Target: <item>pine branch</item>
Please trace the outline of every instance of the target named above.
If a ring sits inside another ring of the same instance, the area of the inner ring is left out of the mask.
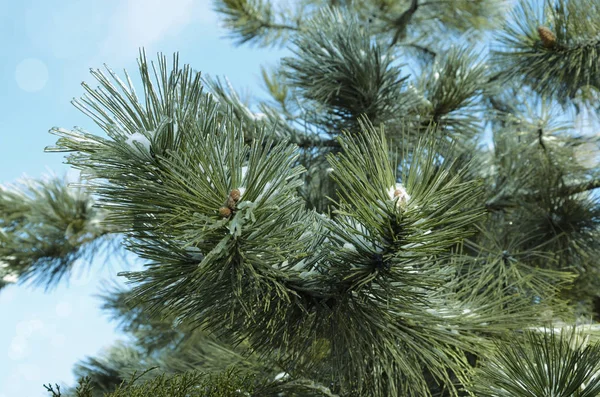
[[[600,66],[596,61],[600,52],[599,23],[600,11],[591,0],[574,0],[567,3],[562,0],[551,0],[543,10],[543,19],[539,20],[534,6],[524,0],[512,12],[512,21],[505,25],[503,34],[500,39],[505,49],[494,51],[497,64],[504,72],[504,78],[518,81],[531,87],[542,96],[555,98],[563,104],[580,94],[580,90],[584,90],[590,87],[600,90]]]
[[[600,391],[600,380],[597,376],[600,359],[600,345],[596,343],[587,343],[585,334],[574,327],[570,329],[562,329],[526,330],[522,336],[516,335],[509,345],[497,344],[497,352],[490,357],[481,369],[479,369],[471,390],[483,397],[498,397],[560,396],[569,396],[590,397],[597,396]]]
[[[503,193],[486,202],[486,208],[490,211],[500,211],[517,206],[515,199],[518,198],[518,199],[532,202],[538,199],[541,194],[546,194],[546,192],[519,192],[518,195]],[[592,180],[585,182],[561,186],[556,190],[555,194],[560,197],[570,196],[586,192],[600,188],[600,179],[592,179]]]
[[[569,185],[563,187],[559,192],[560,195],[573,195],[589,191],[600,188],[600,178],[598,179],[594,179],[590,181],[582,183]]]
[[[337,142],[332,139],[327,139],[316,133],[304,132],[295,127],[291,122],[287,120],[277,111],[265,103],[260,103],[259,106],[262,112],[256,114],[250,110],[247,104],[242,101],[238,94],[228,80],[223,81],[218,78],[206,78],[205,82],[212,92],[208,95],[220,104],[219,109],[225,117],[227,112],[232,112],[240,122],[247,126],[245,139],[246,143],[250,144],[254,138],[253,133],[265,128],[271,131],[270,136],[280,142],[288,142],[294,144],[303,149],[310,149],[322,147],[338,147]]]
[[[0,187],[0,255],[0,287],[9,282],[23,282],[30,280],[38,284],[44,284],[47,289],[55,285],[70,272],[77,261],[82,258],[90,260],[102,249],[111,247],[107,244],[115,231],[104,222],[106,213],[94,207],[95,202],[84,186],[77,188],[68,186],[66,181],[57,178],[43,181],[25,180],[24,186]],[[113,247],[111,251],[116,252]]]
[[[188,67],[168,69],[163,57],[159,62],[156,83],[150,79],[146,59],[139,61],[145,98],[138,99],[126,85],[115,91],[111,82],[97,74],[105,90],[96,90],[86,106],[109,137],[77,131],[53,130],[60,136],[56,150],[71,151],[67,161],[93,179],[92,185],[113,224],[127,236],[126,247],[149,262],[143,271],[124,273],[135,286],[130,299],[146,313],[215,332],[233,343],[246,342],[252,351],[265,356],[276,354],[278,364],[286,373],[314,374],[315,380],[336,379],[330,393],[354,392],[360,395],[431,395],[433,382],[457,395],[457,383],[468,384],[468,355],[483,351],[490,337],[500,337],[507,329],[522,329],[536,319],[523,307],[529,300],[508,295],[496,300],[491,293],[473,293],[465,287],[476,283],[457,280],[462,263],[452,252],[475,231],[474,226],[484,214],[482,181],[473,177],[472,162],[448,154],[459,152],[429,130],[419,130],[424,136],[417,148],[393,157],[384,132],[364,120],[357,122],[342,111],[358,112],[371,105],[382,121],[393,119],[402,79],[355,20],[344,19],[339,12],[321,16],[332,31],[332,39],[315,30],[304,38],[302,76],[294,76],[308,98],[323,105],[329,116],[354,125],[354,130],[339,135],[339,147],[328,156],[331,177],[338,187],[337,211],[332,217],[308,211],[297,190],[303,184],[298,147],[279,137],[277,127],[244,121],[251,113],[234,95],[203,95],[201,81]],[[441,110],[451,112],[471,103],[478,81],[485,81],[483,69],[457,70],[471,64],[453,52],[445,66],[448,75],[430,88]],[[320,72],[325,65],[334,66],[330,75],[314,82],[319,73],[307,74],[311,66]],[[466,88],[450,80],[465,76]],[[308,350],[319,350],[319,360],[311,359]],[[130,312],[132,327],[141,318]],[[357,93],[369,101],[356,103]]]
[[[295,382],[291,381],[270,381],[258,379],[254,376],[241,373],[234,368],[230,368],[220,373],[206,373],[195,371],[173,375],[162,374],[150,379],[142,380],[135,376],[120,385],[112,392],[103,394],[104,397],[144,397],[148,396],[163,397],[231,397],[246,396],[277,397],[288,393],[295,396],[301,396],[308,395],[313,396],[336,397],[327,387],[308,381],[299,380]],[[92,397],[90,390],[81,390],[77,389],[72,397]]]
[[[232,31],[231,36],[237,37],[236,44],[253,43],[264,45],[274,44],[278,41],[283,42],[287,37],[287,32],[298,32],[301,28],[302,10],[292,16],[282,12],[278,16],[274,15],[273,8],[269,1],[259,0],[220,0],[216,2],[216,12],[222,14],[224,18],[223,21],[224,25]],[[295,20],[294,24],[287,22],[291,20]]]
[[[464,142],[470,140],[480,132],[482,127],[481,120],[477,115],[483,108],[479,97],[485,94],[489,88],[488,77],[486,66],[474,49],[467,47],[455,47],[429,65],[425,67],[417,83],[417,91],[423,93],[424,104],[418,108],[419,118],[423,118],[421,124],[425,126],[433,122],[445,136],[450,136],[455,141]]]
[[[367,116],[372,122],[377,123],[399,118],[414,106],[415,98],[408,95],[402,95],[402,89],[407,78],[402,76],[400,66],[395,63],[392,55],[378,43],[373,41],[368,31],[363,28],[359,20],[347,11],[330,9],[318,13],[309,23],[307,32],[294,40],[295,57],[283,58],[284,74],[288,81],[306,101],[309,108],[316,116],[311,122],[323,128],[324,132],[335,136],[345,129],[352,130],[357,128],[357,119],[363,115]]]

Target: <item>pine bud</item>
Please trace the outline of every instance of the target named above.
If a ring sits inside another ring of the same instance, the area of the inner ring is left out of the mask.
[[[230,195],[227,199],[225,204],[229,209],[234,210],[236,207],[236,202]]]
[[[548,28],[544,26],[539,26],[537,29],[540,38],[544,47],[547,48],[551,48],[555,46],[556,42],[557,39],[555,34]]]
[[[237,202],[239,201],[241,197],[241,193],[239,189],[233,189],[230,193],[229,197],[235,202]]]
[[[220,208],[219,209],[219,213],[223,218],[228,217],[230,216],[232,212],[230,208],[226,207],[222,207]]]
[[[397,208],[406,208],[407,204],[411,197],[410,196],[403,185],[400,183],[396,183],[395,186],[389,187],[388,194],[391,200],[395,200]]]

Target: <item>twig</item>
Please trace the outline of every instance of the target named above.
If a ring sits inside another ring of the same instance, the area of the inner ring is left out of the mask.
[[[47,385],[43,384],[43,386],[46,390],[47,391],[51,393],[53,397],[61,397],[62,395],[60,391],[60,386],[57,384],[55,384],[56,389],[55,391],[53,387],[50,383]]]
[[[393,47],[398,41],[401,37],[405,36],[408,23],[419,7],[418,0],[412,0],[410,7],[404,12],[393,22],[396,27],[396,32],[391,43],[389,47]]]
[[[428,48],[427,47],[412,43],[404,43],[400,45],[414,48],[421,51],[434,58],[437,56],[437,53],[434,51]]]

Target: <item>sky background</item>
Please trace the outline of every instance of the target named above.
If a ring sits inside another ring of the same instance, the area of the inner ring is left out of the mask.
[[[70,99],[83,95],[82,80],[95,85],[89,73],[89,68],[100,68],[104,62],[115,70],[127,69],[132,76],[136,76],[138,48],[144,46],[149,59],[159,51],[169,56],[178,50],[181,63],[190,63],[194,69],[215,76],[227,76],[238,91],[265,94],[260,84],[260,64],[273,64],[283,55],[283,51],[235,47],[224,30],[220,28],[210,0],[22,0],[16,1],[0,0],[0,156],[0,185],[12,184],[24,176],[39,178],[52,173],[63,176],[69,170],[63,163],[63,155],[44,153],[43,148],[55,143],[55,137],[47,132],[53,126],[68,128],[78,126],[99,134],[98,128],[70,104]],[[45,383],[74,384],[73,365],[86,356],[95,355],[123,335],[115,333],[115,326],[99,308],[101,301],[95,296],[118,271],[131,268],[136,258],[129,257],[128,263],[113,263],[104,267],[102,257],[90,264],[80,263],[76,269],[92,268],[89,272],[78,271],[75,277],[46,293],[42,289],[22,285],[10,286],[0,291],[0,397],[40,397],[49,395],[41,385]]]

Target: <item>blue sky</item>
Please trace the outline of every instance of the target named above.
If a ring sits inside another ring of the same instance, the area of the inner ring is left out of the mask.
[[[44,147],[54,143],[56,138],[47,132],[53,125],[68,128],[78,126],[98,133],[97,127],[70,104],[70,99],[82,95],[81,81],[93,83],[88,68],[97,68],[106,63],[116,70],[126,69],[135,76],[138,47],[144,46],[150,58],[159,51],[169,55],[178,50],[181,62],[191,64],[194,69],[215,76],[227,76],[239,91],[260,94],[260,64],[274,64],[283,51],[235,47],[218,26],[218,21],[209,0],[24,0],[16,1],[0,0],[0,46],[3,50],[0,59],[0,184],[10,184],[25,176],[38,178],[51,172],[62,175],[68,172],[62,154],[43,154]],[[99,309],[100,301],[94,296],[106,281],[131,264],[115,263],[105,267],[97,260],[90,264],[91,272],[79,272],[72,280],[47,293],[39,289],[22,285],[10,286],[0,291],[0,397],[36,397],[49,395],[42,387],[43,383],[73,384],[72,366],[87,355],[94,355],[121,336],[115,332],[115,327]]]

